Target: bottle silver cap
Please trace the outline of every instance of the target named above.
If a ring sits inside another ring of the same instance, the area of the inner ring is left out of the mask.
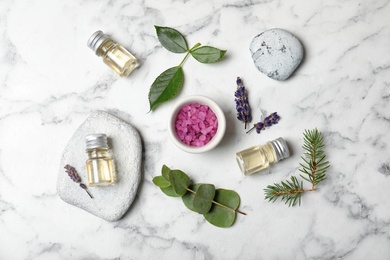
[[[103,148],[109,148],[107,142],[107,138],[106,134],[92,134],[85,137],[86,141],[86,149]]]
[[[286,158],[290,156],[290,152],[286,142],[282,137],[277,138],[277,139],[270,142],[272,146],[273,146],[277,157],[277,161],[279,161]]]
[[[104,41],[110,37],[108,36],[101,31],[99,31],[101,30],[97,31],[94,34],[90,35],[92,36],[88,39],[87,46],[91,49],[96,53],[98,48],[99,48]]]

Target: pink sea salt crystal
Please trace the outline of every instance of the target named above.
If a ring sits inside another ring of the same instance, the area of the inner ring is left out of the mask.
[[[209,142],[215,135],[217,131],[218,125],[218,121],[216,116],[214,112],[206,105],[202,105],[198,103],[192,103],[183,106],[179,111],[176,117],[175,126],[176,133],[181,142],[190,146],[194,146],[199,147],[203,146]]]
[[[200,111],[198,115],[199,119],[204,120],[206,117],[206,113],[202,111]]]

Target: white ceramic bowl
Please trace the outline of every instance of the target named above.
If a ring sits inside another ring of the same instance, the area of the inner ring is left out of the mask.
[[[194,95],[183,98],[175,104],[170,114],[169,119],[168,131],[171,139],[175,145],[184,151],[191,153],[202,153],[210,150],[214,148],[219,144],[223,137],[225,133],[226,127],[226,121],[225,116],[222,110],[215,101],[207,97],[199,95]],[[212,139],[208,143],[203,146],[199,147],[191,146],[185,144],[181,142],[176,133],[175,124],[176,118],[179,111],[184,105],[190,104],[191,103],[198,103],[202,105],[206,105],[214,112],[216,116],[218,121],[218,125],[216,133]]]

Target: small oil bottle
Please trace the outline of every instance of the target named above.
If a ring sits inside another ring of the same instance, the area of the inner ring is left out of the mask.
[[[258,172],[269,167],[270,164],[275,163],[281,160],[290,156],[290,153],[287,144],[283,138],[279,137],[278,139],[268,142],[262,146],[259,145],[251,147],[236,153],[236,158],[240,168],[244,175],[250,175],[254,173]]]
[[[87,44],[89,48],[93,50],[97,56],[103,57],[103,61],[116,73],[120,76],[128,76],[137,66],[138,68],[138,63],[135,57],[122,46],[113,41],[109,36],[105,34],[101,31],[97,31],[90,37]]]
[[[116,181],[116,175],[114,161],[111,157],[111,152],[109,149],[107,142],[107,136],[104,134],[93,134],[86,136],[86,150],[88,157],[86,163],[88,186],[106,186],[114,184]]]

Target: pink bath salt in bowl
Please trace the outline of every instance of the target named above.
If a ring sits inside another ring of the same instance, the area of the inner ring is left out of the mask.
[[[176,134],[180,141],[188,146],[201,147],[209,143],[212,138],[216,135],[218,127],[218,119],[216,115],[209,106],[195,102],[186,104],[180,108],[177,114],[174,124]]]
[[[220,143],[224,136],[226,128],[226,119],[224,113],[219,105],[213,99],[200,95],[186,96],[175,103],[169,115],[168,124],[168,133],[172,141],[177,147],[186,152],[197,154],[206,152],[212,150]]]

